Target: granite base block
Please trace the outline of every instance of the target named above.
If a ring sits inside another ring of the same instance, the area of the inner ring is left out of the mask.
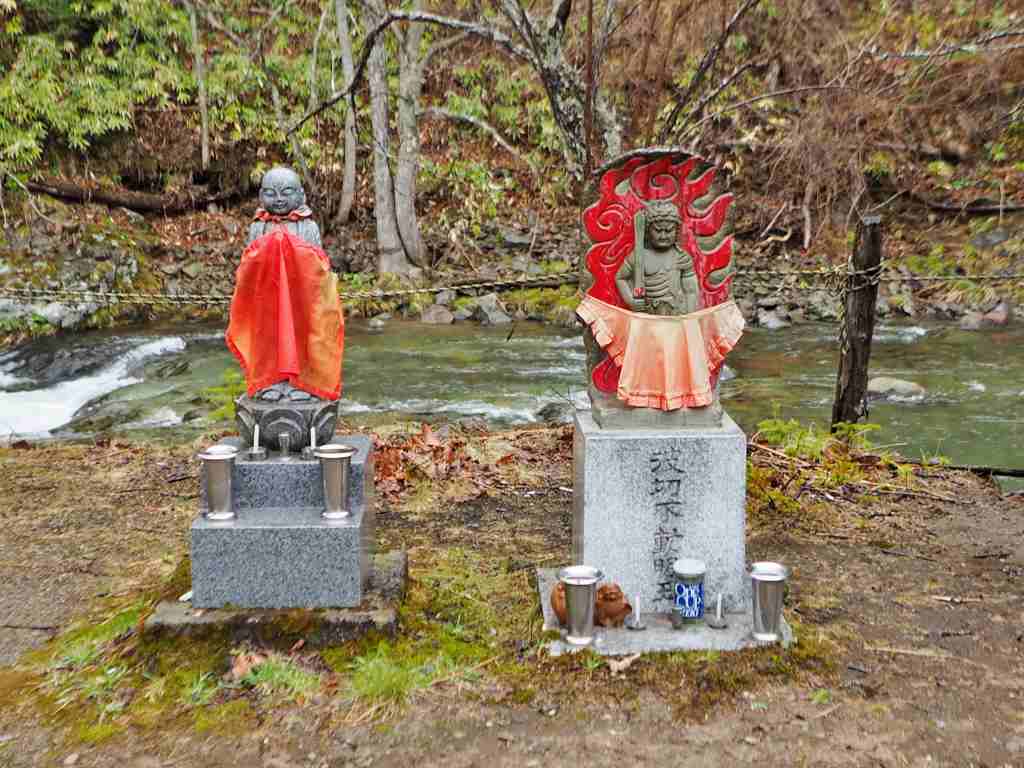
[[[240,510],[235,520],[224,522],[211,521],[200,516],[193,523],[191,529],[191,562],[194,606],[201,608],[328,608],[357,606],[364,600],[364,586],[368,580],[374,544],[372,518],[368,510],[354,512],[350,517],[339,521],[326,521],[321,516],[322,506],[298,508],[267,508]]]
[[[622,628],[595,628],[595,641],[588,648],[595,653],[606,656],[624,656],[639,653],[703,650],[730,651],[775,645],[755,640],[752,635],[753,625],[752,612],[726,613],[728,625],[725,629],[714,629],[704,624],[678,629],[673,628],[670,613],[641,613],[641,620],[646,629],[638,631]],[[544,618],[544,631],[563,631],[562,627],[550,606],[549,596],[557,580],[557,569],[537,569],[538,590]],[[555,656],[582,650],[581,646],[574,646],[560,639],[548,643],[547,648],[550,655]],[[784,618],[781,629],[781,645],[788,647],[794,640],[793,632]]]
[[[573,561],[602,569],[606,579],[618,583],[632,603],[638,596],[643,612],[666,613],[673,609],[675,581],[671,566],[678,557],[696,558],[706,562],[705,597],[709,605],[720,593],[727,612],[749,613],[751,597],[747,582],[745,543],[746,436],[726,414],[721,427],[693,429],[606,429],[599,426],[587,410],[576,413],[574,444],[574,486]]]
[[[318,459],[304,460],[296,452],[283,461],[277,453],[271,453],[268,459],[253,461],[245,458],[245,451],[248,447],[238,436],[222,439],[221,443],[239,449],[233,472],[233,501],[235,508],[241,510],[271,507],[323,507],[324,501],[320,465]],[[364,435],[335,436],[330,444],[344,444],[356,449],[350,465],[348,504],[350,510],[357,511],[373,505],[373,474],[372,439]],[[201,510],[207,507],[204,493],[205,483],[201,483]]]
[[[378,555],[374,558],[370,580],[362,603],[354,608],[310,610],[250,609],[226,608],[206,610],[194,606],[192,601],[162,601],[145,623],[144,632],[148,637],[194,639],[227,637],[232,643],[250,643],[265,647],[288,649],[301,639],[307,647],[316,648],[337,645],[363,636],[372,630],[392,637],[398,630],[398,607],[405,595],[408,576],[407,557],[403,550]]]

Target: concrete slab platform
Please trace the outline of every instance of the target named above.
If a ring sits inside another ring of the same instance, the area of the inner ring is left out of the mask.
[[[641,618],[647,629],[638,631],[625,628],[607,629],[599,627],[595,629],[595,642],[588,648],[601,656],[623,656],[638,653],[702,650],[730,651],[773,645],[757,641],[752,637],[753,621],[751,612],[725,614],[729,625],[724,629],[717,630],[704,625],[689,626],[683,629],[673,629],[669,613],[649,613],[641,611]],[[557,580],[557,568],[537,570],[537,580],[546,631],[562,631],[561,626],[550,605],[549,596]],[[550,655],[556,656],[581,650],[578,646],[571,645],[562,640],[554,640],[547,645]],[[788,646],[794,641],[792,631],[783,618],[782,633],[782,646]]]
[[[144,625],[144,635],[153,638],[194,638],[227,637],[234,643],[247,642],[267,647],[290,648],[299,640],[304,640],[307,647],[315,648],[335,645],[361,637],[372,631],[391,636],[396,634],[398,627],[397,609],[405,595],[408,576],[407,554],[401,550],[376,555],[373,560],[369,587],[359,607],[340,609],[282,609],[228,608],[208,609],[194,608],[191,602],[167,601],[160,603]]]

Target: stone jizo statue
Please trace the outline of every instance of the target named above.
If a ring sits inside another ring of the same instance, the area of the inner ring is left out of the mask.
[[[228,345],[239,361],[246,376],[247,394],[235,402],[239,430],[251,444],[255,425],[259,426],[263,447],[299,449],[310,445],[310,429],[316,429],[317,445],[327,442],[333,434],[341,388],[341,369],[344,341],[344,325],[336,277],[321,246],[320,230],[312,217],[299,176],[289,168],[278,167],[266,172],[260,186],[260,206],[250,227],[247,246],[238,268],[227,338]]]

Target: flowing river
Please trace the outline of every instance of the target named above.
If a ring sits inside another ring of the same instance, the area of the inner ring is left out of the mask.
[[[496,425],[528,424],[543,420],[540,410],[569,412],[571,407],[585,407],[583,347],[580,334],[528,322],[494,329],[465,323],[444,327],[392,320],[379,332],[355,320],[347,325],[342,418],[352,424],[371,424],[398,419],[450,420],[478,416]],[[225,373],[239,369],[224,346],[221,329],[176,326],[52,338],[0,355],[0,433],[5,441],[17,437],[70,437],[107,429],[188,430],[210,428],[206,416],[213,407],[203,392],[224,382]],[[882,426],[871,438],[911,458],[941,454],[958,463],[1024,467],[1024,359],[1018,354],[1024,343],[1024,326],[968,333],[949,326],[883,324],[876,331],[871,373],[915,381],[927,389],[925,398],[873,403],[869,420]],[[751,329],[728,360],[735,376],[721,385],[725,408],[748,433],[777,410],[782,416],[826,424],[830,414],[836,367],[834,325],[805,324],[778,331]]]

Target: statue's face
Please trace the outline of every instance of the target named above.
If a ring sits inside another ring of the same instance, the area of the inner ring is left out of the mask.
[[[260,191],[260,203],[265,210],[276,215],[286,215],[301,206],[305,201],[305,196],[301,181],[295,173],[287,169],[273,169],[264,176]]]
[[[668,219],[659,219],[648,224],[646,235],[646,246],[654,250],[663,251],[676,246],[679,232],[679,223]]]

